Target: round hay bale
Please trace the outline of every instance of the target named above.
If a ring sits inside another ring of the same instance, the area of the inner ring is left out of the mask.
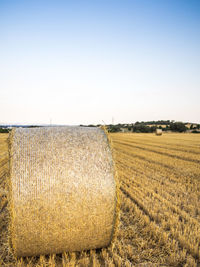
[[[156,129],[156,135],[158,136],[162,135],[162,129]]]
[[[114,235],[115,224],[117,220],[117,194],[114,165],[111,150],[107,136],[103,129],[98,128],[80,127],[43,127],[39,128],[18,128],[12,131],[10,138],[10,212],[11,216],[10,229],[10,242],[16,256],[28,256],[55,253],[60,253],[64,251],[79,251],[104,247],[110,244]]]

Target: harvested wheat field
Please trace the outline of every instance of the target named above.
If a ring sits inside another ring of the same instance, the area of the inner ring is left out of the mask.
[[[117,133],[109,135],[113,139],[114,156],[120,182],[121,211],[119,227],[116,239],[112,246],[102,249],[79,252],[73,252],[47,256],[20,258],[15,260],[8,246],[8,221],[7,190],[6,183],[9,171],[8,156],[7,134],[0,134],[0,211],[0,266],[7,266],[189,266],[200,266],[200,151],[200,134],[176,134],[168,133],[158,137],[154,134],[143,134]]]

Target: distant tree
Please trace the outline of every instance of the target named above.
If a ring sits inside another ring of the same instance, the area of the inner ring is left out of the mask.
[[[156,130],[156,126],[152,126],[151,128],[151,132],[155,132]]]
[[[167,126],[162,129],[164,131],[169,131],[170,130],[170,126],[169,125],[165,125]]]
[[[9,129],[5,128],[0,128],[0,133],[9,133]]]
[[[193,133],[197,133],[200,134],[200,131],[196,130],[192,130],[191,132]]]
[[[137,133],[141,132],[144,133],[148,133],[152,132],[152,127],[150,127],[142,123],[138,124],[133,125],[132,130],[133,132],[137,132]]]
[[[170,130],[176,132],[184,132],[188,129],[187,128],[184,123],[180,122],[173,122],[171,123],[170,124]]]
[[[112,132],[112,133],[116,132],[120,132],[122,130],[119,128],[122,128],[118,125],[109,125],[107,128],[108,132]]]

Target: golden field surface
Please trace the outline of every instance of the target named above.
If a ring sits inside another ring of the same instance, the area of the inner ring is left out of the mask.
[[[150,134],[116,133],[110,135],[113,141],[115,163],[118,173],[120,184],[121,209],[119,227],[116,239],[112,246],[102,249],[47,256],[28,258],[15,259],[7,246],[8,226],[7,195],[6,181],[9,169],[8,158],[7,134],[0,134],[0,256],[0,266],[189,266],[200,266],[200,144],[200,134],[179,134],[165,133],[161,136]]]

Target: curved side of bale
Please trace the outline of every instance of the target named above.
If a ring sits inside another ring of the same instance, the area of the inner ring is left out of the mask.
[[[45,128],[22,129],[16,129],[11,137],[10,156],[10,210],[11,220],[10,231],[12,247],[16,256],[27,256],[54,253],[60,253],[64,251],[78,251],[99,248],[109,245],[113,236],[113,228],[116,223],[116,185],[114,177],[114,169],[111,150],[106,136],[103,130],[99,128],[71,127],[43,127]]]
[[[9,179],[7,179],[8,187],[8,208],[9,216],[8,235],[8,245],[11,253],[15,256],[15,244],[13,239],[13,235],[14,231],[13,232],[14,222],[14,218],[16,217],[15,210],[13,206],[13,192],[11,179],[12,175],[12,162],[13,152],[12,148],[13,136],[15,132],[15,129],[11,129],[13,130],[9,133],[8,141],[8,145],[9,161]]]
[[[102,127],[107,137],[109,145],[111,150],[113,161],[113,168],[115,181],[116,187],[116,198],[115,215],[114,219],[113,228],[111,239],[111,246],[113,245],[117,236],[118,231],[119,227],[120,215],[120,204],[121,206],[120,197],[120,183],[118,174],[117,169],[115,163],[116,162],[115,158],[115,154],[114,152],[112,139],[109,134],[105,126]]]

